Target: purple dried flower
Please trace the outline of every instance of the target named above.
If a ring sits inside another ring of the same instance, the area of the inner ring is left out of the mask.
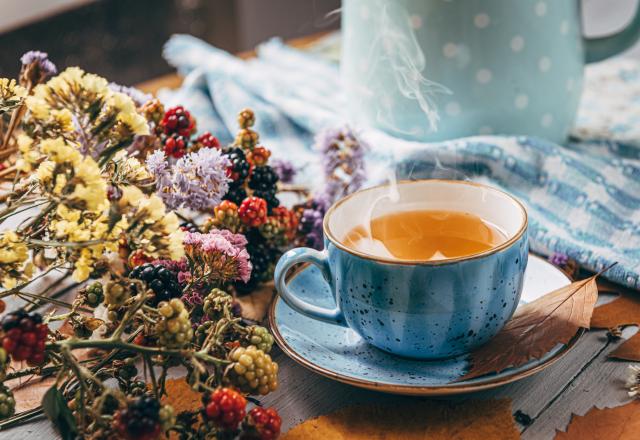
[[[280,181],[286,184],[292,183],[295,177],[297,170],[293,164],[290,161],[282,159],[274,159],[272,162],[272,167],[278,176]]]
[[[227,176],[226,171],[230,163],[228,158],[221,154],[219,150],[211,148],[204,148],[191,153],[179,159],[171,169],[162,151],[158,150],[148,157],[146,163],[151,174],[155,177],[158,194],[169,208],[174,209],[185,207],[197,210],[210,210],[219,204],[228,190],[228,185],[230,180]]]
[[[40,51],[27,51],[21,58],[22,68],[21,75],[22,81],[29,82],[34,85],[44,82],[48,78],[56,74],[57,70],[55,64],[48,59],[48,54]]]
[[[569,256],[565,254],[560,252],[554,252],[548,259],[550,263],[559,267],[564,267],[568,264],[569,260]]]
[[[323,249],[323,219],[328,207],[325,199],[321,197],[320,198],[314,199],[308,202],[302,212],[299,225],[299,230],[304,236],[306,241],[305,245],[317,249]]]
[[[140,107],[153,98],[154,97],[150,94],[145,93],[135,87],[131,87],[120,85],[116,83],[111,82],[108,86],[112,91],[124,94],[128,96],[133,100],[137,107]]]
[[[323,191],[328,199],[332,202],[361,188],[365,180],[365,169],[364,154],[369,148],[367,144],[360,140],[349,127],[326,129],[317,135],[315,141],[315,147],[322,155],[322,163],[325,176],[325,187]]]

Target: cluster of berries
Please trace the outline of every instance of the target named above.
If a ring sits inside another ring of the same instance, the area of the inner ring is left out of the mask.
[[[279,176],[268,163],[271,152],[263,146],[258,145],[259,135],[251,128],[255,122],[254,112],[246,108],[238,114],[238,121],[240,128],[233,145],[221,150],[230,162],[227,175],[231,180],[228,192],[224,197],[224,201],[214,208],[213,216],[203,225],[205,230],[216,228],[244,234],[248,241],[247,249],[250,255],[253,268],[251,278],[247,286],[237,286],[248,290],[253,289],[258,283],[268,280],[272,277],[274,265],[281,252],[281,248],[290,242],[296,234],[298,224],[297,217],[294,213],[281,205],[277,196]]]
[[[181,348],[193,340],[193,331],[188,311],[183,303],[180,299],[174,298],[167,302],[164,301],[158,304],[158,308],[161,318],[157,324],[157,333],[159,336],[159,345],[166,348]]]
[[[21,309],[6,315],[2,320],[1,325],[3,333],[2,342],[2,348],[16,361],[27,361],[28,364],[35,366],[43,364],[45,360],[45,345],[48,333],[48,326],[42,323],[42,316],[36,312],[29,314]]]
[[[126,408],[119,410],[115,415],[113,422],[113,426],[120,438],[131,440],[154,440],[159,438],[162,432],[166,432],[175,422],[176,418],[172,406],[166,405],[161,407],[159,401],[148,395],[143,395],[130,400],[127,404]]]
[[[229,372],[225,378],[226,381],[242,391],[251,394],[258,394],[265,395],[277,389],[278,385],[277,372],[278,374],[278,364],[272,360],[270,356],[252,344],[246,347],[236,347],[227,355],[232,362],[229,367]]]
[[[202,416],[205,422],[205,428],[211,428],[225,432],[232,433],[241,430],[239,438],[245,440],[274,440],[279,436],[281,427],[281,419],[276,410],[272,408],[255,407],[247,414],[246,409],[247,401],[244,396],[233,388],[218,388],[211,393],[203,396],[203,403]]]
[[[173,298],[177,298],[181,296],[182,290],[178,281],[176,274],[160,264],[155,265],[151,263],[144,263],[134,268],[129,274],[129,278],[138,279],[144,281],[149,288],[154,292],[155,296],[150,303],[156,305],[163,301],[168,301]]]
[[[159,137],[165,154],[170,157],[179,158],[183,156],[189,151],[196,151],[201,148],[220,148],[220,143],[211,133],[206,132],[196,138],[192,138],[196,130],[196,122],[190,113],[182,106],[177,106],[167,109],[158,123],[156,129],[156,133]]]

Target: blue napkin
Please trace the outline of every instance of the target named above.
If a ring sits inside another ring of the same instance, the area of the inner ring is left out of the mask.
[[[584,96],[572,140],[563,146],[541,139],[521,136],[479,136],[438,143],[420,143],[398,139],[372,129],[359,129],[359,136],[371,146],[366,165],[369,184],[384,180],[388,169],[395,169],[399,178],[412,178],[462,176],[499,187],[513,194],[526,204],[530,217],[531,249],[542,254],[564,253],[589,270],[598,271],[617,261],[616,266],[606,273],[607,278],[633,288],[640,288],[640,62],[616,58],[587,68]],[[259,46],[256,58],[244,61],[188,35],[175,35],[165,46],[165,58],[187,77],[180,90],[162,92],[159,97],[168,105],[183,104],[197,117],[200,130],[211,130],[223,141],[230,141],[237,128],[236,115],[240,108],[249,107],[255,110],[261,142],[272,150],[274,157],[286,158],[305,169],[298,182],[315,186],[323,184],[319,158],[312,147],[314,134],[326,128],[339,126],[349,120],[337,65],[319,56],[293,49],[274,39]]]

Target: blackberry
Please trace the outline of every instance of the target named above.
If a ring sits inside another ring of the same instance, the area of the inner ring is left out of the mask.
[[[200,147],[207,148],[213,148],[220,149],[220,143],[218,139],[208,131],[200,135],[196,140],[196,145]]]
[[[144,281],[147,285],[155,293],[155,297],[151,301],[152,305],[156,305],[162,301],[167,301],[173,298],[181,297],[182,293],[176,274],[160,264],[155,266],[151,263],[146,263],[134,268],[130,273],[128,277]]]
[[[272,360],[270,356],[254,346],[251,345],[247,347],[239,347],[235,348],[229,353],[228,357],[232,362],[229,366],[224,380],[246,393],[265,395],[277,389],[278,385],[277,375],[278,371],[278,364]]]
[[[178,107],[173,107],[167,110],[160,122],[160,124],[163,129],[165,134],[170,135],[175,133],[188,138],[195,130],[195,121],[187,110],[185,110],[183,106],[176,106]]]
[[[214,214],[212,218],[207,219],[203,227],[207,233],[213,228],[220,229],[226,229],[234,233],[239,232],[242,226],[241,221],[239,217],[237,204],[229,200],[223,200],[219,205],[214,208]]]
[[[276,190],[263,191],[254,190],[253,195],[260,198],[264,199],[267,203],[269,213],[271,213],[273,209],[279,206],[280,202],[276,195]]]
[[[2,339],[2,348],[16,361],[21,361],[26,360],[28,364],[33,366],[42,364],[45,360],[45,345],[48,334],[48,326],[42,323],[42,316],[35,312],[29,314],[22,309],[16,311],[8,314],[2,319],[1,325],[5,335]]]
[[[134,380],[129,383],[127,387],[127,394],[131,396],[140,396],[144,395],[147,391],[147,386],[145,382],[141,380]]]
[[[237,120],[240,128],[248,128],[254,125],[255,121],[255,115],[252,109],[245,108],[239,112]]]
[[[131,400],[125,409],[120,410],[116,415],[114,421],[116,431],[125,439],[129,440],[150,440],[158,438],[161,432],[160,417],[160,404],[156,399],[150,396],[144,395]]]
[[[236,430],[246,415],[246,409],[247,402],[244,396],[237,391],[231,388],[217,388],[213,393],[203,395],[203,406],[202,414],[206,422],[210,422],[221,429]]]
[[[87,287],[85,291],[85,303],[91,307],[96,307],[101,304],[104,299],[104,295],[102,283],[96,281]]]
[[[15,400],[11,390],[3,384],[0,384],[0,421],[14,415],[15,411]]]
[[[254,242],[247,245],[247,250],[250,255],[250,260],[253,268],[252,269],[251,278],[259,282],[269,281],[272,278],[274,266],[276,250],[272,248],[263,242]]]
[[[180,227],[183,231],[195,233],[196,232],[200,232],[198,226],[194,223],[190,221],[187,221],[180,224]]]
[[[246,345],[252,345],[256,346],[260,350],[262,350],[265,354],[270,352],[274,342],[274,337],[270,334],[268,329],[264,327],[256,325],[251,325],[253,326],[248,327],[248,333],[246,336],[246,340],[244,341]]]
[[[175,158],[179,158],[185,155],[189,144],[189,140],[187,137],[179,135],[174,133],[166,138],[163,143],[164,147],[164,152],[167,156],[171,156]]]
[[[253,171],[249,184],[249,187],[255,191],[266,192],[276,192],[276,186],[279,179],[277,173],[268,165],[261,166],[256,166]]]
[[[236,204],[236,205],[240,205],[247,196],[247,191],[241,186],[231,185],[227,193],[223,198],[232,202]]]
[[[238,208],[238,213],[241,221],[246,225],[252,227],[258,227],[267,221],[267,204],[265,200],[256,196],[252,196],[244,199]]]
[[[226,292],[215,287],[205,298],[203,304],[203,311],[211,320],[216,321],[222,319],[225,315],[225,310],[230,310],[233,304],[233,297]]]
[[[193,331],[188,311],[181,300],[175,298],[170,301],[158,304],[158,310],[162,317],[158,322],[156,326],[156,331],[159,336],[159,346],[169,348],[182,348],[189,344],[193,338]]]
[[[241,440],[274,440],[278,438],[281,430],[281,418],[274,408],[270,408],[254,407],[249,413],[243,426],[245,432],[241,436]]]
[[[242,185],[250,174],[250,165],[242,148],[232,147],[225,150],[223,154],[230,160],[231,164],[227,170],[228,177],[232,179],[234,187]]]

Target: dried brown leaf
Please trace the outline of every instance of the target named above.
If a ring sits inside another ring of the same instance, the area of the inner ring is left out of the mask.
[[[513,317],[498,334],[487,343],[470,354],[471,369],[458,380],[465,380],[491,373],[497,373],[511,367],[516,367],[524,364],[532,359],[540,358],[559,343],[567,344],[580,327],[588,329],[598,293],[595,276],[576,282],[547,294],[540,298],[519,308]]]
[[[606,329],[630,325],[640,325],[640,294],[631,290],[615,286],[615,293],[619,294],[616,299],[595,309],[591,322],[591,328],[601,328]],[[636,361],[640,361],[640,334],[636,334],[613,351],[608,354],[608,357],[625,360]]]
[[[609,408],[603,409],[593,408],[583,416],[574,416],[569,425],[566,432],[558,432],[554,440],[583,440],[587,439],[610,440],[637,440],[640,432],[640,401],[636,400],[628,404],[614,408]]]
[[[242,316],[247,319],[260,322],[264,319],[272,302],[275,295],[275,291],[273,281],[262,285],[248,295],[238,297],[237,300],[240,304],[242,309]]]
[[[492,399],[488,400],[473,400],[461,402],[433,401],[417,401],[392,407],[384,405],[372,405],[348,407],[331,414],[308,420],[294,427],[281,437],[284,440],[445,440],[453,439],[460,440],[515,440],[520,438],[511,413],[511,407],[509,399]]]

